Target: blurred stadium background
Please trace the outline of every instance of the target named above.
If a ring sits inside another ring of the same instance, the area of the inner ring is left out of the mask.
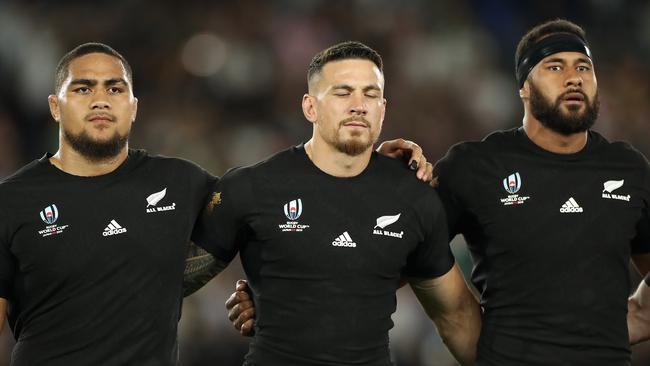
[[[382,139],[405,137],[418,141],[432,161],[439,159],[453,142],[483,138],[489,131],[521,125],[522,110],[513,73],[514,48],[522,33],[540,21],[563,16],[586,27],[594,54],[602,101],[601,116],[595,128],[609,138],[627,140],[647,155],[650,151],[650,2],[641,0],[527,1],[454,0],[440,1],[349,0],[209,1],[188,0],[181,2],[126,1],[97,2],[81,1],[0,1],[0,173],[0,179],[47,151],[56,152],[57,126],[50,117],[46,99],[53,89],[53,71],[59,58],[76,45],[90,41],[106,42],[124,55],[134,68],[135,93],[139,100],[139,116],[132,132],[131,146],[162,154],[185,157],[220,176],[230,166],[249,164],[290,145],[307,140],[312,128],[303,118],[299,104],[305,90],[306,68],[315,52],[341,40],[361,40],[384,55],[388,106]],[[238,261],[233,263],[228,270],[186,301],[179,330],[182,366],[240,365],[248,344],[227,322],[223,303],[242,274]],[[409,288],[399,291],[391,343],[398,366],[454,365]],[[8,365],[13,339],[6,326],[0,341],[0,366]],[[650,365],[647,347],[635,347],[635,365]],[[471,264],[461,242],[455,250],[467,273]]]

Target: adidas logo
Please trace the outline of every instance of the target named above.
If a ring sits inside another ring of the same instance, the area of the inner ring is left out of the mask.
[[[577,203],[573,197],[571,197],[565,204],[564,203],[560,209],[561,214],[562,213],[581,213],[583,212],[583,208]]]
[[[352,239],[347,231],[346,231],[338,237],[333,240],[332,244],[333,246],[344,247],[356,247],[356,244]]]
[[[119,234],[127,232],[127,229],[121,226],[113,219],[104,230],[103,232],[103,236],[110,236]]]

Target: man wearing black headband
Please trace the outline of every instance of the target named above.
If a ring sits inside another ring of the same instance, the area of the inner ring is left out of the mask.
[[[599,103],[593,56],[586,41],[585,33],[579,26],[564,20],[554,20],[535,27],[521,39],[516,52],[516,74],[524,111],[523,126],[512,130],[495,132],[480,142],[465,142],[454,146],[436,166],[438,190],[445,204],[451,235],[463,233],[476,263],[472,280],[482,294],[483,326],[478,348],[478,365],[630,365],[629,333],[626,324],[627,297],[629,293],[628,264],[631,255],[640,271],[645,274],[649,268],[650,236],[645,228],[650,197],[650,169],[645,158],[628,144],[619,142],[611,143],[590,128],[598,117]]]
[[[630,257],[643,275],[650,269],[650,231],[647,211],[650,204],[650,169],[646,159],[627,143],[609,141],[590,129],[598,115],[599,103],[593,57],[581,27],[564,20],[555,20],[538,25],[523,36],[516,50],[516,75],[524,110],[523,127],[493,133],[480,142],[466,142],[455,145],[435,167],[435,183],[446,210],[451,237],[463,233],[475,262],[472,281],[480,292],[483,318],[477,366],[530,365],[630,365],[630,341],[637,342],[649,336],[648,305],[650,301],[650,288],[644,283],[629,302],[628,264]],[[243,304],[230,313],[232,320],[243,310],[245,317],[234,320],[240,326],[253,311],[245,293],[240,291],[230,298],[229,305]],[[628,331],[626,319],[628,304],[630,308]]]

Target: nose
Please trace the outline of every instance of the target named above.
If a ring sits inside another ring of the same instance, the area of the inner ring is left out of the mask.
[[[111,107],[110,102],[109,104],[108,98],[105,92],[104,92],[98,91],[100,92],[95,93],[93,98],[91,102],[90,108],[94,110],[98,109],[101,110],[106,109],[110,109]]]
[[[565,81],[565,87],[574,86],[582,87],[583,80],[580,74],[575,70],[571,70]]]
[[[366,106],[364,98],[361,96],[356,96],[352,98],[352,103],[350,107],[350,114],[364,116],[367,114],[367,106]]]

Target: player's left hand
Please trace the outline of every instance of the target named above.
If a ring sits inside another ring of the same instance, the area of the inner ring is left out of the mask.
[[[249,293],[248,294],[249,288],[246,280],[241,280],[241,279],[236,282],[235,292],[231,294],[225,305],[228,312],[228,317],[237,331],[239,331],[242,336],[250,336],[254,335],[254,330],[253,325],[255,313],[255,309],[254,304]]]
[[[405,160],[413,171],[417,169],[416,175],[419,179],[426,182],[430,182],[433,177],[433,168],[432,164],[427,162],[427,159],[424,155],[421,147],[412,141],[406,140],[400,138],[400,139],[391,140],[381,143],[377,149],[377,152],[382,155],[394,158],[399,158]]]

